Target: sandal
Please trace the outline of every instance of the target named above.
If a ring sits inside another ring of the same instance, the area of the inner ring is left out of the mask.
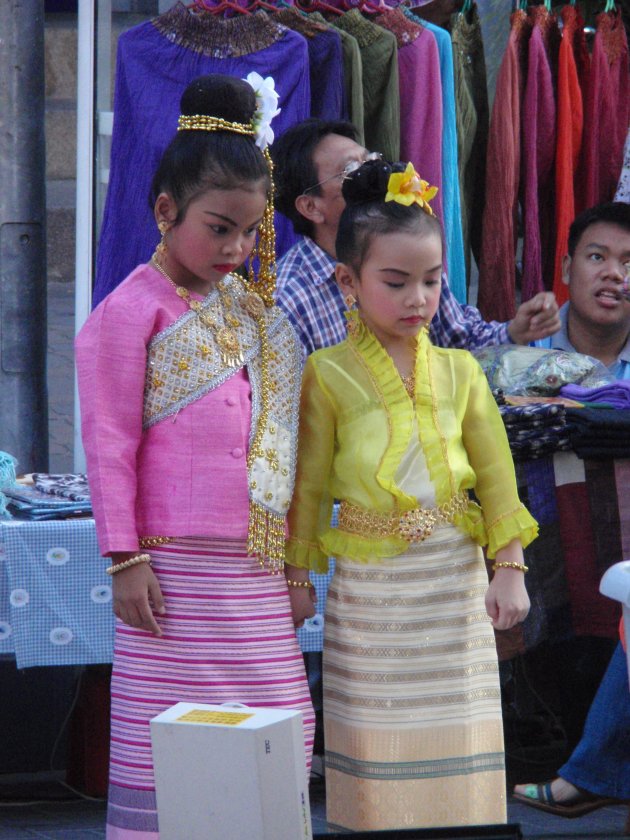
[[[603,807],[614,804],[618,804],[620,800],[612,798],[599,796],[578,790],[577,796],[565,802],[560,802],[555,799],[552,793],[551,787],[552,781],[541,784],[526,784],[523,793],[513,792],[513,798],[519,802],[550,813],[568,818],[577,818]]]

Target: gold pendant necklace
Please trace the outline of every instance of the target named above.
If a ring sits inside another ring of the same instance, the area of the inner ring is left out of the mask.
[[[407,376],[401,376],[402,382],[411,400],[413,401],[415,397],[415,372]]]
[[[159,262],[155,253],[151,259],[153,265],[175,289],[177,295],[187,303],[190,309],[195,312],[203,324],[214,331],[216,343],[220,351],[222,363],[230,367],[243,363],[243,355],[235,328],[240,327],[240,321],[229,311],[232,306],[232,300],[223,287],[221,281],[217,286],[222,308],[224,324],[220,324],[210,315],[203,312],[200,302],[192,298],[189,290],[182,286],[177,285]]]

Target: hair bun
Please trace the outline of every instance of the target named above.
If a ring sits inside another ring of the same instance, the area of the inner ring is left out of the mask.
[[[193,80],[187,87],[182,95],[180,102],[181,114],[189,116],[198,115],[217,117],[231,122],[250,123],[256,109],[256,96],[254,90],[248,82],[237,77],[218,74],[209,74]]]
[[[390,176],[394,172],[404,171],[406,165],[398,163],[393,164],[383,160],[369,160],[350,173],[344,181],[342,187],[342,194],[347,204],[366,203],[372,201],[382,201],[385,197]]]

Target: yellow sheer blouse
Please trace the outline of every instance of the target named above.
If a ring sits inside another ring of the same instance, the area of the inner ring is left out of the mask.
[[[453,521],[481,545],[488,545],[489,558],[517,537],[525,548],[537,535],[537,524],[519,500],[512,459],[503,422],[483,372],[471,354],[462,350],[449,350],[432,346],[424,333],[419,337],[415,367],[415,406],[410,399],[390,356],[371,332],[354,316],[355,333],[338,345],[315,352],[306,362],[302,389],[296,485],[288,519],[287,563],[325,573],[329,556],[345,556],[362,561],[401,554],[408,545],[400,536],[363,537],[330,527],[333,499],[344,500],[380,513],[405,512],[424,502],[403,492],[394,481],[398,467],[408,447],[413,429],[417,428],[438,505],[446,503],[459,491],[473,489],[482,507],[471,500],[467,510]]]

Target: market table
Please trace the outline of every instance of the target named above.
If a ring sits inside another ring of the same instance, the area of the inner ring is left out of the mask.
[[[511,632],[498,634],[499,657],[505,659],[531,649],[548,639],[559,641],[578,636],[616,637],[620,607],[599,593],[599,581],[608,567],[630,556],[630,460],[581,460],[573,452],[560,452],[550,456],[516,464],[520,497],[540,524],[540,536],[524,553],[529,570],[526,581],[533,606],[526,622]],[[113,622],[110,581],[104,571],[107,561],[99,555],[93,518],[55,521],[36,522],[13,520],[0,522],[0,654],[14,654],[18,669],[41,665],[80,665],[112,662]],[[318,615],[297,632],[304,652],[322,650],[326,591],[332,570],[326,575],[312,575],[318,594]]]
[[[94,521],[91,517],[37,522],[16,519],[0,521],[0,654],[14,654],[18,668],[55,665],[79,665],[111,663],[113,654],[114,618],[111,605],[111,582],[104,570],[109,563],[98,551]],[[303,651],[321,650],[323,619],[320,613],[297,632]],[[316,582],[319,598],[318,610],[324,613],[328,576],[318,575]]]

